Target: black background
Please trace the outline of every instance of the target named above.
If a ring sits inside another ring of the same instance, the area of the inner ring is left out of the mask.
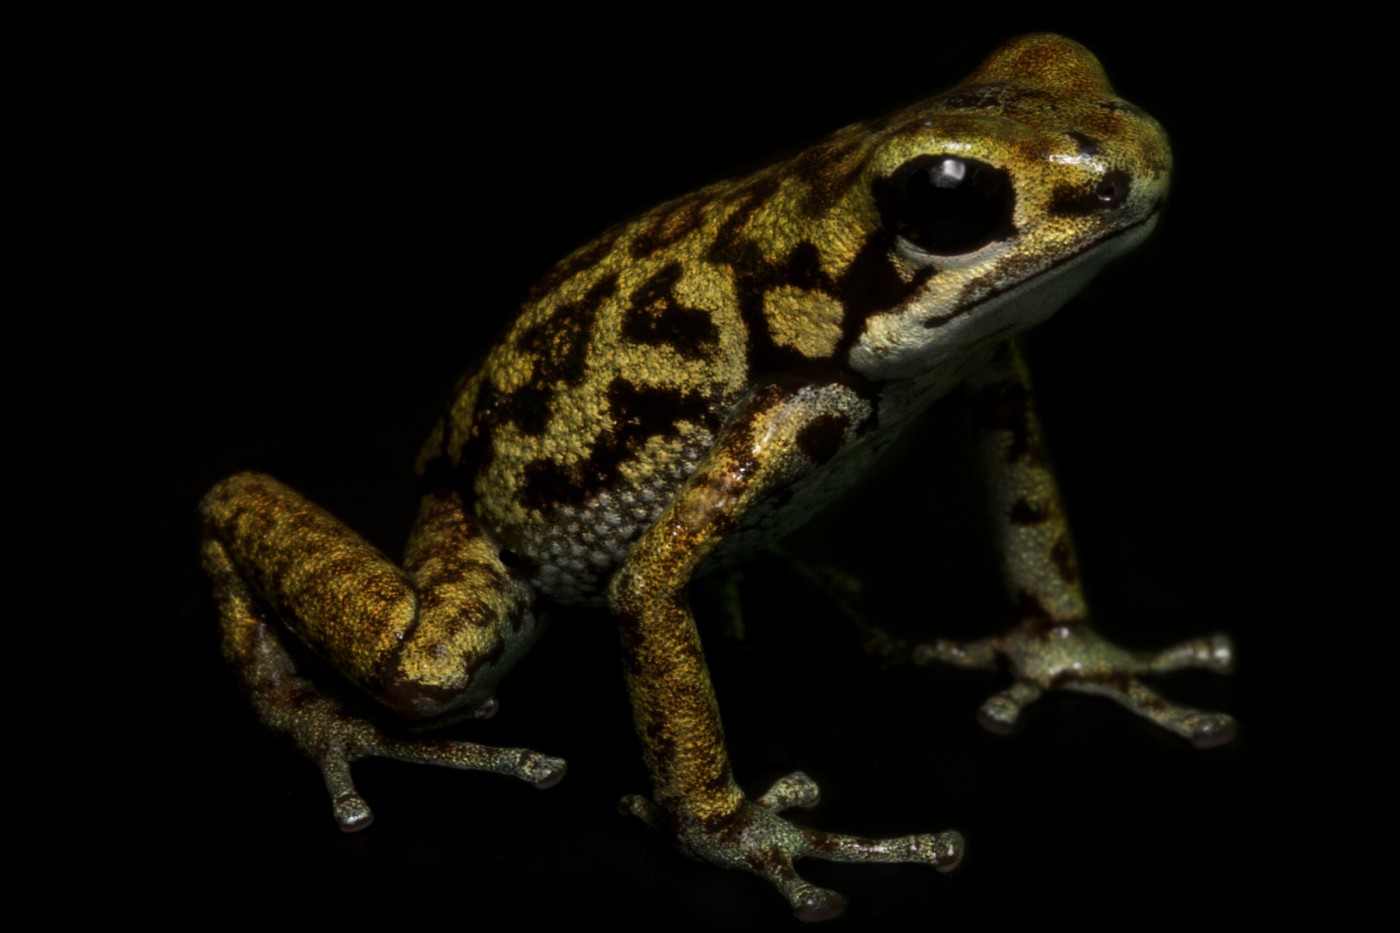
[[[614,626],[603,612],[561,613],[547,637],[501,688],[501,715],[453,734],[566,756],[569,778],[546,793],[497,777],[375,761],[355,768],[378,822],[353,837],[337,831],[316,769],[257,725],[218,656],[214,610],[197,563],[196,501],[217,479],[243,468],[273,472],[397,555],[414,509],[412,461],[450,387],[553,262],[616,220],[953,84],[1005,37],[1038,28],[1064,32],[1098,53],[1119,91],[1167,126],[1177,162],[1171,205],[1149,244],[1107,271],[1031,341],[1042,402],[1100,628],[1144,649],[1220,629],[1234,634],[1241,666],[1234,678],[1184,675],[1163,688],[1170,697],[1236,714],[1243,730],[1233,747],[1200,753],[1101,700],[1055,695],[1035,706],[1012,739],[983,734],[973,712],[1004,679],[906,668],[880,671],[827,600],[770,558],[747,565],[743,643],[701,620],[738,779],[752,794],[795,767],[822,783],[823,805],[798,819],[820,828],[882,836],[957,827],[969,841],[958,872],[803,863],[803,874],[848,896],[848,925],[1103,918],[1124,910],[1193,912],[1204,891],[1239,907],[1256,894],[1241,867],[1271,864],[1286,848],[1259,791],[1293,780],[1285,757],[1281,652],[1256,592],[1252,555],[1259,538],[1253,410],[1269,406],[1257,386],[1254,337],[1262,314],[1255,250],[1273,234],[1250,165],[1270,162],[1258,130],[1272,119],[1256,88],[1295,53],[1250,25],[1173,21],[1150,33],[1099,17],[979,18],[909,9],[887,23],[836,24],[808,35],[727,24],[627,25],[626,38],[584,23],[255,23],[191,27],[178,43],[134,51],[99,98],[114,109],[110,230],[124,308],[114,330],[128,343],[95,401],[150,484],[128,498],[140,546],[115,548],[134,585],[114,627],[140,616],[141,639],[120,638],[119,710],[105,727],[132,788],[121,800],[123,838],[89,852],[95,871],[151,879],[205,910],[342,910],[362,921],[634,919],[684,929],[788,925],[786,905],[760,881],[693,863],[614,808],[618,796],[648,789],[621,682]],[[912,638],[991,633],[1004,613],[954,412],[937,411],[897,464],[795,543],[798,551],[861,578],[871,618]],[[188,909],[147,892],[143,905],[158,912]]]

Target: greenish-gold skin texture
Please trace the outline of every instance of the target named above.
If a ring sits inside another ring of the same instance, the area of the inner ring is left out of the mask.
[[[961,384],[968,387],[1007,590],[1019,621],[1004,634],[975,643],[927,642],[914,648],[915,661],[1008,670],[1014,683],[984,703],[980,718],[990,730],[1009,730],[1023,707],[1051,688],[1106,695],[1203,748],[1230,740],[1235,726],[1228,716],[1178,707],[1153,694],[1138,677],[1183,667],[1229,670],[1232,650],[1223,635],[1197,639],[1150,656],[1125,652],[1092,632],[1059,494],[1043,449],[1017,335],[1052,314],[1106,261],[1138,244],[1152,228],[1168,188],[1172,159],[1164,131],[1149,115],[1115,96],[1099,63],[1083,46],[1050,34],[1008,41],[957,87],[901,111],[841,129],[794,158],[673,200],[612,229],[566,258],[530,293],[517,319],[460,384],[418,459],[426,493],[402,562],[395,563],[302,496],[266,475],[243,473],[219,483],[203,500],[204,560],[219,606],[223,651],[262,719],[321,765],[342,828],[363,829],[372,815],[350,779],[350,762],[369,754],[499,772],[546,788],[564,777],[564,761],[532,750],[400,737],[344,708],[299,671],[283,642],[290,632],[392,711],[413,719],[492,712],[494,686],[538,635],[536,603],[606,605],[618,621],[635,724],[653,784],[651,798],[628,797],[624,806],[701,859],[765,876],[804,920],[840,914],[841,896],[802,880],[795,859],[918,862],[947,871],[963,855],[956,831],[877,840],[822,832],[790,824],[780,811],[816,802],[817,786],[799,771],[752,799],[735,782],[687,590],[697,574],[799,526],[855,480],[927,405]]]

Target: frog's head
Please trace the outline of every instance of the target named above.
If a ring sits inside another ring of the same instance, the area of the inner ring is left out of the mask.
[[[1096,58],[1084,47],[1056,35],[1031,35],[1006,43],[966,80],[939,97],[887,117],[841,131],[832,140],[851,181],[831,209],[852,223],[844,237],[845,273],[868,279],[874,296],[850,350],[850,365],[875,379],[908,377],[963,359],[1052,314],[1106,261],[1139,243],[1152,228],[1168,187],[1171,159],[1165,133],[1153,118],[1116,96]]]

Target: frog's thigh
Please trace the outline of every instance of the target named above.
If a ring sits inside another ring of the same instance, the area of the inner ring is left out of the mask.
[[[509,774],[543,787],[563,777],[564,763],[529,750],[430,740],[404,741],[389,737],[376,725],[352,713],[300,675],[271,616],[277,616],[349,678],[401,713],[420,717],[463,706],[489,707],[491,687],[535,633],[526,587],[509,573],[484,535],[472,530],[454,494],[425,497],[402,571],[337,520],[276,480],[257,474],[239,474],[217,485],[202,502],[204,565],[213,582],[220,618],[223,651],[261,718],[270,728],[287,735],[321,766],[342,828],[357,829],[369,824],[371,813],[350,783],[349,762],[370,755]]]
[[[223,554],[258,601],[272,608],[298,636],[349,678],[401,715],[420,719],[489,698],[490,688],[536,633],[528,586],[501,563],[496,546],[468,520],[455,493],[425,495],[408,548],[403,571],[328,513],[268,476],[242,473],[216,486],[203,502],[207,549],[216,563]]]
[[[1017,679],[1011,688],[991,698],[979,711],[984,726],[994,731],[1008,731],[1023,709],[1049,688],[1105,695],[1202,747],[1221,744],[1233,737],[1235,726],[1231,717],[1170,704],[1138,681],[1137,676],[1191,667],[1227,672],[1231,665],[1231,645],[1223,634],[1199,638],[1156,653],[1132,653],[1102,639],[1090,626],[1074,549],[1055,478],[1042,444],[1041,428],[1032,403],[1029,375],[1018,343],[1006,343],[986,366],[969,378],[994,531],[1001,544],[1003,579],[1015,605],[1018,623],[1004,635],[972,644],[934,643],[916,648],[916,658],[981,668],[1009,667]]]

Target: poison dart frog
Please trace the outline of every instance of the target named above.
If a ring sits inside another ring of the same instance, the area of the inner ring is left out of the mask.
[[[981,707],[983,725],[1003,732],[1047,689],[1103,694],[1203,748],[1228,742],[1236,729],[1230,716],[1176,706],[1148,690],[1139,677],[1185,667],[1230,670],[1230,641],[1216,634],[1143,657],[1105,642],[1092,631],[1055,478],[1045,456],[1018,335],[1053,314],[1105,263],[1144,241],[1156,222],[1170,183],[1171,155],[1164,131],[1151,116],[1115,95],[1098,61],[1078,43],[1044,33],[1011,40],[945,94],[834,133],[796,157],[676,199],[615,227],[563,260],[529,294],[518,317],[460,383],[418,458],[424,494],[402,561],[396,563],[298,493],[265,474],[240,473],[216,485],[202,501],[203,560],[216,592],[223,652],[261,719],[320,764],[342,829],[365,829],[373,815],[351,780],[350,762],[370,755],[496,772],[547,788],[565,777],[565,761],[537,751],[400,735],[346,707],[301,671],[283,640],[291,633],[388,709],[411,720],[493,713],[495,687],[538,636],[542,604],[607,606],[621,633],[624,675],[653,793],[625,798],[624,808],[670,836],[691,856],[765,877],[805,921],[839,915],[841,895],[805,881],[792,866],[799,859],[920,863],[948,871],[962,859],[964,840],[954,830],[878,840],[818,831],[789,822],[782,811],[816,802],[817,784],[797,771],[752,798],[735,782],[688,593],[693,579],[795,529],[857,480],[930,403],[966,385],[989,489],[991,520],[1016,621],[1002,635],[972,643],[931,640],[914,648],[917,661],[1010,671],[1012,684]]]

